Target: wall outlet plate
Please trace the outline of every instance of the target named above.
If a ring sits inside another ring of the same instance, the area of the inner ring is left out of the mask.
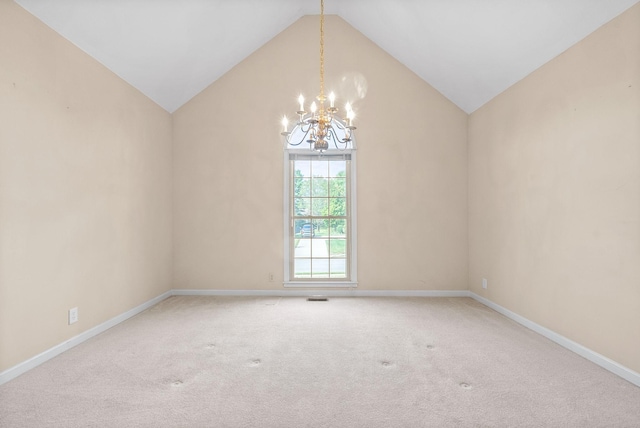
[[[77,307],[69,310],[68,315],[68,324],[70,325],[76,323],[78,320],[78,309]]]
[[[487,289],[488,283],[487,279],[486,278],[482,278],[482,287],[483,289]]]

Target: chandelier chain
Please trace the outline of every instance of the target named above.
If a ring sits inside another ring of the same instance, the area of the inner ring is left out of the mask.
[[[320,30],[320,98],[319,96],[321,104],[324,100],[324,0],[321,0]]]

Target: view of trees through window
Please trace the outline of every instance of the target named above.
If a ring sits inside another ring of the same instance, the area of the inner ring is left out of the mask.
[[[294,279],[312,279],[319,278],[348,279],[348,260],[349,248],[348,217],[349,213],[348,198],[348,160],[341,156],[317,156],[293,160],[293,173],[292,182],[293,190],[292,217],[293,237],[291,241],[293,258],[292,275]]]

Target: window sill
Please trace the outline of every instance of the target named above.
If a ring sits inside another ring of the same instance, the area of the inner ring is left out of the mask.
[[[290,281],[282,283],[285,288],[356,288],[358,283],[351,281]]]

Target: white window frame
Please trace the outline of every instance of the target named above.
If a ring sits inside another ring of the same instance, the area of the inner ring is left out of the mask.
[[[299,149],[285,148],[284,153],[284,221],[283,225],[284,251],[284,287],[299,288],[357,288],[357,225],[356,186],[356,149],[331,150],[325,155],[306,149]],[[290,157],[293,153],[308,156],[329,156],[333,152],[343,154],[349,154],[351,158],[349,164],[349,182],[350,186],[349,191],[350,216],[349,223],[350,243],[349,247],[350,253],[348,259],[350,276],[349,280],[324,280],[320,279],[298,280],[292,280],[290,265],[292,257],[291,250],[291,220],[290,215],[292,192]]]

